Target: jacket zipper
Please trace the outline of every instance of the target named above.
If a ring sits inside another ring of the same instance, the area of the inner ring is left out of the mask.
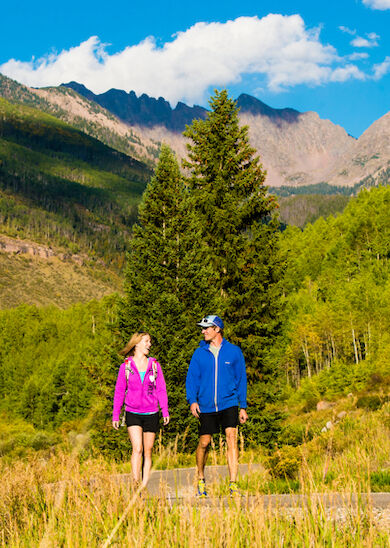
[[[218,363],[217,356],[214,356],[215,360],[215,396],[214,400],[215,402],[216,412],[218,412],[217,397],[217,391],[218,373]]]

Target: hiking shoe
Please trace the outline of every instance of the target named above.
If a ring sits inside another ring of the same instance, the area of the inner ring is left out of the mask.
[[[205,480],[203,479],[199,479],[198,481],[198,485],[197,496],[200,498],[207,498],[208,496],[207,494]]]
[[[240,492],[238,486],[236,482],[231,481],[229,484],[230,497],[235,497],[240,496]]]

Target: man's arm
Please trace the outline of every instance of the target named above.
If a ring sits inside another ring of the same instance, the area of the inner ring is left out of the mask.
[[[240,406],[241,410],[245,411],[246,417],[244,421],[248,418],[245,410],[247,407],[247,381],[245,361],[242,351],[238,347],[237,351],[238,351],[236,366],[236,372],[237,392]],[[240,421],[241,423],[241,416]]]

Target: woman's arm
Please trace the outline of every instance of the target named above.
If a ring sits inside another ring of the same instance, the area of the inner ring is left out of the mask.
[[[112,420],[115,429],[114,423],[119,423],[120,412],[124,402],[126,390],[126,384],[125,363],[122,363],[119,369],[118,375],[116,383],[114,395],[113,410],[113,415]]]
[[[156,393],[159,405],[161,409],[164,419],[168,417],[169,418],[168,402],[168,398],[167,394],[166,385],[162,369],[160,364],[156,361],[155,363],[157,368],[156,389]]]

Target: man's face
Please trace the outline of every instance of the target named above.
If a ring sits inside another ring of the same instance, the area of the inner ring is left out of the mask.
[[[214,326],[209,327],[205,328],[202,329],[202,333],[206,342],[212,342],[218,334],[219,332],[219,328]]]

